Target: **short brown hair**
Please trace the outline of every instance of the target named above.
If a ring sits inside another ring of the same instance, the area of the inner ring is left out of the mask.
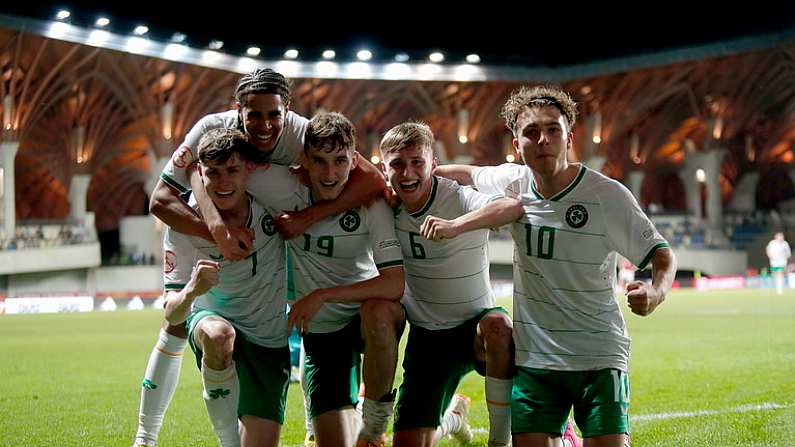
[[[382,139],[379,147],[382,155],[400,151],[407,148],[412,147],[430,148],[432,153],[435,140],[433,133],[430,127],[425,122],[415,122],[411,121],[396,125],[387,132]]]
[[[505,120],[507,128],[516,135],[515,127],[519,115],[524,112],[526,108],[535,108],[547,106],[553,106],[557,108],[562,115],[566,117],[570,131],[574,128],[577,116],[577,105],[570,95],[558,87],[549,85],[529,87],[524,86],[512,92],[509,98],[503,106],[501,111],[501,115]]]
[[[258,150],[251,144],[246,136],[239,130],[232,128],[218,128],[207,131],[201,138],[198,145],[197,156],[202,163],[206,163],[210,161],[222,163],[226,162],[234,153],[238,153],[244,160],[251,161],[256,158]]]
[[[355,150],[356,146],[356,131],[354,126],[345,116],[337,112],[321,112],[314,116],[309,122],[306,131],[304,149],[307,152],[311,147],[329,153],[345,150]]]

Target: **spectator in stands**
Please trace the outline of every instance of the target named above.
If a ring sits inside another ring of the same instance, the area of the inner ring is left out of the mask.
[[[789,258],[791,257],[791,250],[789,245],[785,239],[782,231],[775,232],[774,239],[769,242],[766,247],[766,253],[770,262],[770,270],[775,282],[776,290],[779,295],[783,294],[783,290],[785,281],[785,273]]]

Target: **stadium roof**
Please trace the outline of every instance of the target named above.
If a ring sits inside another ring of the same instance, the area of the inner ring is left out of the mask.
[[[725,42],[748,37],[764,38],[795,28],[795,4],[767,8],[758,4],[735,12],[724,5],[706,10],[695,9],[692,4],[678,6],[670,1],[635,6],[638,10],[601,4],[594,6],[508,2],[439,5],[412,1],[403,1],[374,6],[373,2],[329,2],[319,6],[310,1],[301,6],[292,2],[229,2],[230,7],[207,6],[194,2],[122,2],[65,0],[61,2],[6,2],[0,9],[0,13],[51,21],[61,8],[70,11],[69,23],[90,29],[100,15],[111,20],[106,28],[114,33],[128,36],[136,25],[148,25],[150,39],[169,43],[177,32],[185,36],[184,43],[194,48],[206,48],[212,40],[223,41],[223,52],[237,56],[244,55],[249,46],[261,48],[260,58],[271,60],[281,59],[287,49],[297,49],[299,61],[321,61],[323,50],[334,49],[337,62],[354,61],[358,50],[365,48],[372,51],[372,62],[391,62],[400,53],[407,55],[410,62],[426,62],[430,52],[439,51],[445,55],[445,63],[463,63],[468,54],[478,54],[483,65],[557,68],[716,44],[721,46],[712,50],[730,51]]]

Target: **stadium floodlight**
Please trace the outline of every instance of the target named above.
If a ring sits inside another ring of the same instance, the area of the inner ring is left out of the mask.
[[[286,59],[290,59],[292,60],[297,59],[299,55],[299,51],[294,48],[292,48],[285,51],[284,56]]]
[[[328,49],[324,51],[323,51],[322,55],[323,59],[330,60],[335,58],[336,57],[336,53],[334,50]]]
[[[176,32],[172,35],[171,40],[171,42],[176,43],[184,43],[187,38],[187,37],[184,33]]]
[[[139,25],[134,28],[133,33],[138,36],[141,36],[147,33],[148,33],[149,29],[147,26],[143,25]]]
[[[110,20],[106,17],[99,17],[95,22],[95,26],[101,28],[105,27],[110,24]]]
[[[409,61],[410,58],[408,54],[404,53],[399,53],[395,55],[394,60],[397,62],[401,62],[401,63]]]
[[[482,61],[481,60],[480,56],[477,54],[470,54],[466,56],[466,61],[471,64],[478,64]]]
[[[246,54],[249,56],[255,57],[259,55],[261,51],[262,50],[258,47],[256,46],[252,46],[247,49]]]
[[[63,9],[65,10],[59,10],[56,15],[56,20],[60,20],[61,21],[65,20],[71,16],[71,15],[70,11]]]
[[[219,50],[224,46],[224,42],[220,40],[213,40],[209,42],[208,48],[212,50]]]
[[[434,63],[440,63],[444,61],[445,57],[443,53],[437,51],[432,53],[429,56],[429,60]]]
[[[371,51],[366,49],[362,49],[357,52],[357,59],[361,61],[367,61],[371,60],[373,55]]]

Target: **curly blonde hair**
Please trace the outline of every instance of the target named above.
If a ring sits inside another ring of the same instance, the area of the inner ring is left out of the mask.
[[[553,106],[557,108],[562,115],[566,117],[570,131],[574,128],[578,112],[576,102],[572,99],[570,95],[558,87],[549,85],[529,87],[524,86],[512,92],[509,98],[503,106],[501,112],[501,117],[505,119],[506,127],[512,131],[515,135],[517,131],[515,128],[518,117],[522,113],[528,108],[534,108],[548,106]]]

